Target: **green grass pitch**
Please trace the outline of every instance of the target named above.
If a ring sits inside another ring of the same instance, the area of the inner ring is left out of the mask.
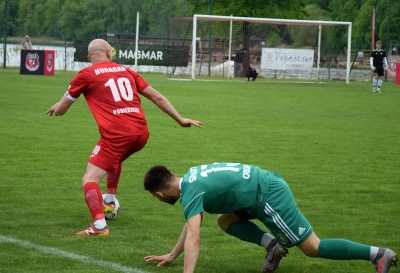
[[[400,186],[400,87],[392,82],[384,82],[381,94],[372,93],[371,82],[351,82],[348,86],[343,82],[328,81],[324,84],[279,83],[268,81],[248,82],[236,79],[229,82],[197,81],[168,81],[165,75],[143,74],[144,78],[171,101],[181,115],[203,121],[203,128],[182,128],[150,102],[142,98],[151,134],[147,146],[125,162],[117,197],[122,207],[116,220],[108,221],[110,237],[76,237],[75,232],[87,227],[91,218],[84,202],[81,181],[89,156],[99,137],[97,126],[82,96],[65,115],[60,117],[47,117],[44,112],[62,97],[75,73],[56,72],[54,77],[20,75],[18,69],[1,69],[0,74],[0,174],[0,200],[2,215],[0,222],[0,272],[102,272],[171,273],[182,272],[184,258],[180,257],[168,266],[158,268],[155,263],[145,263],[144,256],[152,254],[166,254],[174,247],[185,221],[179,204],[172,206],[161,203],[143,190],[142,179],[146,169],[155,164],[164,164],[181,177],[193,165],[223,161],[240,162],[257,165],[280,174],[289,184],[301,209],[320,238],[343,238],[371,245],[389,247],[400,253]],[[220,273],[245,272],[260,272],[264,259],[264,250],[258,246],[241,241],[223,233],[216,224],[216,215],[205,214],[202,228],[200,253],[196,272]],[[281,262],[280,273],[330,272],[353,273],[375,272],[371,263],[364,261],[335,261],[308,258],[296,248],[292,248],[287,258]],[[105,189],[105,181],[100,185]]]

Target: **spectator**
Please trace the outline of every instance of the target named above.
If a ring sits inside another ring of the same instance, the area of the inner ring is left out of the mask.
[[[23,41],[21,45],[22,47],[22,49],[32,49],[32,42],[30,41],[30,37],[27,35],[26,35],[24,40]]]
[[[258,74],[254,66],[254,64],[250,63],[247,69],[246,73],[247,81],[255,81],[258,75]]]
[[[243,71],[243,64],[244,56],[246,52],[246,50],[244,49],[242,44],[240,44],[236,50],[235,58],[234,63],[234,78],[236,78],[240,76]]]

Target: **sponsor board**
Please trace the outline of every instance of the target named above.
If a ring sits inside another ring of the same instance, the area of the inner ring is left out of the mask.
[[[275,48],[262,48],[261,65],[261,69],[284,70],[311,70],[313,66],[314,62],[314,50],[304,49],[297,49]]]

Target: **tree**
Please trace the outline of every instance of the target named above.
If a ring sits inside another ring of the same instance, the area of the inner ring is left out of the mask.
[[[17,14],[19,6],[19,3],[16,1],[8,1],[8,21],[7,25],[8,31],[8,35],[12,36],[17,35],[19,27],[19,24],[16,22],[17,18]],[[6,0],[0,0],[0,21],[1,29],[0,33],[2,34],[1,37],[2,39],[4,34],[3,32],[4,30],[4,16]]]
[[[83,38],[81,34],[82,32],[82,28],[80,28],[84,26],[83,22],[82,24],[85,13],[85,7],[83,3],[79,0],[65,0],[65,2],[61,9],[61,15],[58,20],[58,25],[61,31],[61,36],[65,39],[81,39]]]
[[[34,8],[33,1],[29,0],[20,0],[19,2],[19,6],[17,16],[17,20],[16,20],[19,26],[19,33],[23,33],[27,34],[32,35],[36,34],[36,30],[34,26],[33,10]]]
[[[314,5],[323,10],[331,12],[330,11],[329,5],[331,1],[329,0],[304,0],[304,4],[307,6],[310,5]]]
[[[59,30],[58,24],[54,23],[58,21],[59,15],[61,12],[61,1],[63,0],[47,0],[44,6],[45,9],[43,27],[43,31],[46,35],[50,36],[61,37]]]
[[[318,26],[311,27],[307,27],[289,26],[289,29],[291,37],[294,42],[294,46],[297,47],[304,46],[308,46],[313,48],[317,46],[317,42],[316,38],[318,35],[319,30]],[[304,19],[311,20],[322,20],[326,21],[330,19],[325,12],[316,5],[309,5],[305,7],[308,14]],[[323,32],[322,39],[328,39],[327,30],[328,27],[324,27]],[[327,42],[321,44],[328,44]]]
[[[193,11],[192,5],[185,0],[166,1],[160,0],[146,0],[142,6],[143,22],[145,26],[147,33],[151,33],[153,35],[160,35],[169,37],[173,37],[182,36],[186,32],[188,23],[177,19],[183,17],[190,16]]]
[[[365,14],[361,15],[360,10],[363,4],[367,0],[331,0],[329,7],[331,11],[330,15],[334,21],[354,22],[356,18],[360,16],[365,17]],[[333,45],[334,49],[340,52],[344,53],[344,49],[347,44],[347,32],[345,32],[339,28],[335,28],[331,34],[331,38],[334,42]],[[355,31],[355,24],[353,24],[353,31],[352,33],[353,41],[355,40],[354,38],[359,32]]]
[[[381,39],[384,47],[388,51],[392,49],[389,48],[390,44],[385,44],[389,41],[393,40],[397,42],[400,40],[400,2],[391,0],[391,5],[392,6],[388,7],[388,0],[381,4],[387,4],[381,6],[386,6],[386,11],[388,15],[390,11],[390,25],[388,25],[389,16],[385,16],[380,22],[378,34],[379,39]],[[384,7],[379,11],[384,13]],[[388,31],[388,26],[389,28],[389,34]]]

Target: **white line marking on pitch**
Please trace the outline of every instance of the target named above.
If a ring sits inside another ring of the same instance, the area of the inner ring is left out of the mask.
[[[44,253],[51,254],[56,256],[65,257],[76,260],[86,263],[101,266],[106,268],[120,271],[130,273],[150,273],[142,270],[128,267],[118,264],[110,262],[106,262],[101,260],[97,260],[89,257],[75,254],[60,250],[51,247],[47,247],[31,243],[27,241],[20,240],[8,237],[2,236],[0,234],[0,242],[10,243],[29,248],[32,248],[40,251]]]

